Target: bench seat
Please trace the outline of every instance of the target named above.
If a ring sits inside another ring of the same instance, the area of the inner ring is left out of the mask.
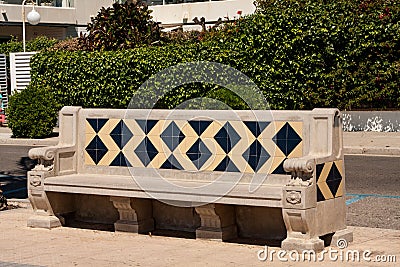
[[[290,181],[290,175],[285,179],[279,176],[271,177],[253,193],[249,193],[249,183],[238,183],[232,190],[222,197],[217,193],[199,191],[198,188],[207,186],[209,181],[181,180],[177,179],[168,181],[180,187],[178,191],[177,187],[165,188],[165,182],[160,182],[160,178],[152,177],[135,177],[135,180],[130,176],[108,175],[98,179],[98,175],[88,174],[80,174],[78,175],[69,175],[46,178],[44,185],[44,190],[48,192],[58,192],[80,194],[114,196],[140,198],[154,198],[162,200],[189,202],[200,204],[213,202],[223,204],[245,205],[258,206],[277,207],[282,208],[282,187]],[[151,189],[145,191],[134,181],[145,179]],[[218,184],[224,187],[224,182],[214,182],[214,186],[219,187]],[[268,180],[274,180],[275,183],[268,184]],[[280,185],[275,182],[280,180]]]

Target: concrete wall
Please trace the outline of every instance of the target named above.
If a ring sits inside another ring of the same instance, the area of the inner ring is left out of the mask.
[[[46,35],[46,36],[58,39],[63,39],[67,36],[69,36],[67,33],[67,29],[64,27],[54,27],[38,26],[34,26],[27,24],[26,25],[26,40],[30,40],[35,38],[41,35]],[[0,26],[0,36],[11,36],[9,35],[15,36],[18,40],[22,40],[22,26]]]
[[[348,111],[342,112],[343,118],[343,130],[348,132],[361,131],[389,132],[400,132],[400,111]]]
[[[192,22],[193,18],[198,17],[198,18],[205,17],[206,21],[215,21],[221,18],[228,17],[230,20],[238,17],[237,11],[242,11],[242,15],[251,14],[256,10],[252,0],[228,0],[226,1],[216,1],[192,3],[162,5],[150,6],[149,8],[153,11],[152,15],[154,20],[160,22],[163,24],[177,24],[182,23],[184,18],[188,18],[188,22]]]
[[[47,23],[68,24],[76,24],[76,13],[74,8],[55,7],[39,6],[34,7],[39,13],[41,15],[41,19],[40,23]],[[22,5],[0,4],[0,8],[2,12],[6,12],[8,20],[7,22],[22,22]],[[32,5],[26,5],[25,9],[27,15],[32,9]],[[0,16],[0,22],[4,22],[6,21],[3,16]]]
[[[79,25],[86,25],[89,21],[90,23],[90,17],[92,16],[96,16],[99,11],[103,6],[106,7],[111,6],[113,2],[112,0],[98,0],[94,1],[88,0],[77,0],[76,2],[75,0],[76,18],[76,23]]]

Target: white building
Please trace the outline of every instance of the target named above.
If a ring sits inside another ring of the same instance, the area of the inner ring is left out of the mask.
[[[62,39],[71,36],[77,36],[81,31],[85,31],[87,23],[90,22],[90,17],[95,16],[102,6],[108,7],[115,1],[111,0],[36,0],[37,6],[35,9],[41,14],[41,20],[39,24],[35,26],[30,25],[26,22],[26,39],[29,40],[40,35]],[[219,19],[234,19],[241,15],[251,14],[255,9],[253,4],[253,0],[224,0],[218,1],[180,0],[146,0],[153,12],[152,15],[154,20],[162,23],[163,26],[168,27],[186,24],[188,28],[192,23],[194,17],[204,17],[207,22],[213,22]],[[17,37],[20,41],[22,38],[22,0],[0,0],[0,42],[4,42],[10,39],[11,35]],[[27,15],[32,9],[32,5],[28,4],[30,0],[25,5]]]

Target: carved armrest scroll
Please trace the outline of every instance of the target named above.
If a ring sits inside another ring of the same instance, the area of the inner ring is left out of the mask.
[[[36,148],[30,149],[28,154],[31,159],[37,159],[38,163],[32,171],[45,171],[49,173],[54,173],[55,169],[54,171],[55,162],[59,157],[60,154],[65,153],[71,152],[75,151],[75,146],[63,146],[57,145],[59,146],[52,146]]]
[[[283,166],[286,172],[300,172],[311,173],[314,171],[315,165],[315,159],[310,157],[303,157],[299,158],[290,158],[286,160],[285,161]]]
[[[312,176],[313,178],[313,173],[315,169],[316,162],[315,158],[311,157],[302,157],[300,158],[294,158],[286,159],[283,165],[285,171],[290,172],[292,177],[288,185],[295,186],[307,186],[311,185],[313,181]]]
[[[43,163],[46,161],[53,161],[58,148],[57,146],[50,146],[46,147],[43,147],[30,149],[29,152],[29,157],[32,159],[38,159],[39,161],[39,163]]]

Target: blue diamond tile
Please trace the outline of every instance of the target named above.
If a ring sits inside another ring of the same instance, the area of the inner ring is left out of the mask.
[[[244,123],[247,127],[257,139],[258,135],[259,136],[270,123],[271,122],[255,121],[244,121]]]
[[[160,168],[163,169],[172,169],[183,170],[183,168],[179,162],[174,156],[175,155],[171,155],[161,166]]]
[[[111,132],[110,135],[111,137],[121,150],[123,149],[123,148],[129,141],[133,136],[132,132],[129,129],[123,121],[121,120],[115,127]]]
[[[316,181],[317,183],[320,177],[320,175],[322,171],[325,164],[317,164],[316,167]]]
[[[87,150],[93,150],[97,149],[97,140],[99,139],[97,135],[96,135],[87,146],[86,149]]]
[[[174,151],[178,145],[182,142],[185,137],[185,135],[181,132],[179,128],[174,121],[168,125],[168,126],[163,132],[161,135],[161,138],[171,151]]]
[[[97,119],[90,119],[88,118],[86,119],[89,124],[96,133],[98,132],[97,129]]]
[[[338,180],[334,180],[328,181],[326,182],[333,196],[335,197],[336,194],[341,182],[341,180],[337,179]]]
[[[214,137],[214,138],[224,151],[224,152],[228,154],[232,149],[240,140],[241,138],[228,121],[217,133]]]
[[[284,161],[282,161],[278,167],[274,170],[273,170],[272,174],[289,174],[284,170],[283,165]]]
[[[152,128],[156,125],[158,121],[156,120],[136,120],[136,121],[142,130],[146,135],[150,132]]]
[[[338,180],[342,180],[342,177],[336,165],[336,163],[333,163],[327,178],[326,180],[327,182],[329,181]]]
[[[95,163],[96,164],[98,164],[100,161],[108,151],[108,149],[104,144],[100,138],[100,137],[96,135],[86,148],[86,150],[89,155]]]
[[[107,123],[108,119],[97,119],[99,118],[93,119],[88,118],[86,119],[96,133],[98,133],[105,124]]]
[[[236,172],[240,172],[238,168],[236,166],[230,159],[227,155],[214,170],[215,171],[219,171]]]
[[[212,155],[211,151],[210,151],[200,138],[199,138],[186,153],[186,154],[196,167],[199,171],[204,164]]]
[[[95,163],[98,164],[96,163],[97,153],[95,149],[94,149],[86,149],[86,150],[88,154]]]
[[[250,146],[242,155],[242,156],[248,163],[252,169],[256,172],[263,166],[270,157],[269,153],[268,153],[258,140],[255,140]]]
[[[118,166],[127,167],[131,167],[130,163],[129,162],[126,158],[124,154],[121,152],[120,152],[111,163],[110,166]]]
[[[199,137],[205,131],[212,122],[213,121],[196,120],[191,120],[193,121],[189,121],[189,124],[197,134]]]
[[[301,138],[294,130],[290,125],[289,123],[286,123],[278,132],[272,139],[282,152],[287,156],[294,150],[297,145],[301,143],[302,139]]]
[[[320,189],[319,190],[319,186],[317,186],[317,202],[324,201],[325,199]]]
[[[336,166],[336,163],[333,163],[327,178],[326,181],[327,184],[329,188],[333,195],[334,196],[336,195],[337,191],[342,180],[342,177],[339,171]]]
[[[137,147],[134,151],[135,153],[139,158],[145,167],[146,166],[154,159],[154,157],[159,153],[158,151],[151,142],[149,138],[147,137],[145,137],[142,141]]]

